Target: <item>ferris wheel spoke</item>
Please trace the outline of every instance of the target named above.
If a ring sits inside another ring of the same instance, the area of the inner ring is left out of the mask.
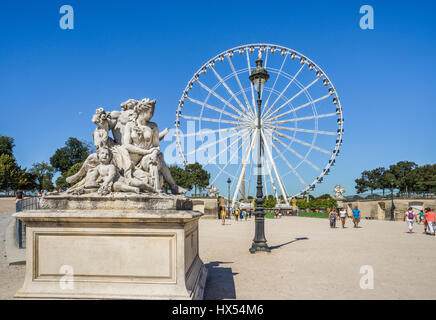
[[[273,148],[279,155],[285,163],[290,169],[300,182],[305,186],[307,186],[306,182],[304,180],[301,176],[296,170],[284,156],[280,150],[278,150],[278,149],[272,141],[271,140],[271,145]]]
[[[262,113],[263,115],[265,110],[268,105],[271,95],[275,88],[275,86],[285,64],[286,60],[288,56],[289,55],[286,55],[277,74],[276,78],[273,84],[272,88],[266,101],[263,108]],[[265,68],[266,70],[266,65]]]
[[[310,101],[306,103],[283,113],[271,118],[272,117],[269,117],[265,120],[268,121],[275,120],[280,118],[290,113],[296,112],[296,111],[301,109],[307,106],[312,105],[317,102],[327,99],[329,96],[330,98],[330,94],[328,94],[324,96]],[[328,116],[334,115],[338,115],[335,113],[333,113],[329,115]],[[307,120],[305,119],[303,118],[303,120]],[[318,116],[316,117],[321,117],[319,116]]]
[[[225,169],[238,154],[239,150],[243,147],[246,142],[248,141],[249,135],[247,134],[246,138],[244,140],[238,148],[236,152],[232,154],[232,155],[227,163],[223,168],[219,168],[220,171],[210,184],[212,185],[215,182]]]
[[[222,138],[217,141],[214,141],[206,145],[203,145],[199,147],[199,148],[188,153],[185,155],[190,155],[202,150],[206,149],[212,146],[220,143],[228,139],[240,134],[245,131],[246,131],[250,130],[247,128],[237,131],[230,136],[226,136]],[[211,132],[210,131],[206,131],[203,133],[207,134]]]
[[[298,128],[286,127],[272,125],[270,126],[272,129],[279,130],[284,130],[302,132],[311,133],[327,135],[337,135],[337,133],[336,132],[332,132],[315,130]]]
[[[269,176],[271,185],[273,189],[274,193],[274,197],[275,197],[278,203],[279,200],[277,192],[277,188],[274,182],[274,180],[271,173],[271,169],[269,165],[268,160],[267,162],[264,156],[263,159],[264,163],[267,168],[267,172]]]
[[[266,117],[265,119],[269,119],[270,118],[275,114],[300,95],[308,89],[320,79],[318,78],[315,79],[315,80],[305,87],[299,91],[299,92],[289,99],[284,103],[267,116]]]
[[[242,126],[246,125],[242,122],[239,122],[227,120],[210,118],[200,117],[196,116],[180,115],[180,119],[181,118],[189,120],[194,120],[210,122],[219,123],[226,123],[233,124],[238,126]]]
[[[233,92],[227,84],[221,77],[214,68],[211,68],[213,72],[218,79],[223,85],[231,96],[234,99],[244,112],[252,114],[252,112],[247,110]]]
[[[281,158],[282,158],[286,165],[290,168],[293,173],[297,178],[300,182],[302,184],[306,187],[307,185],[303,178],[301,176],[296,170],[284,156],[277,148],[273,143],[272,146],[275,151],[276,150]]]
[[[229,145],[225,148],[222,150],[212,158],[211,158],[203,165],[205,166],[209,165],[209,164],[222,154],[232,147],[234,145],[239,142],[242,138],[247,137],[249,134],[249,132],[246,133],[241,135]],[[243,144],[246,142],[244,141],[241,143]]]
[[[252,99],[252,104],[254,111],[254,112],[255,117],[257,114],[257,110],[255,106],[256,106],[255,100],[254,89],[253,85],[250,80],[250,84]],[[248,73],[250,76],[251,72],[250,58],[249,55],[248,50],[246,50],[246,56],[248,68]]]
[[[272,167],[277,179],[277,181],[279,185],[284,198],[287,205],[289,205],[287,198],[287,194],[284,187],[279,174],[277,168],[273,159],[267,143],[262,129],[260,130],[261,136],[261,137],[263,140],[264,144],[264,148],[267,152],[266,153],[272,166]]]
[[[198,105],[203,106],[211,110],[213,110],[219,113],[225,114],[226,115],[234,119],[238,120],[242,119],[238,116],[234,114],[232,114],[224,110],[201,101],[194,99],[190,97],[187,97],[188,100]]]
[[[270,135],[272,139],[272,140],[276,141],[284,147],[289,151],[291,152],[300,159],[304,162],[305,162],[317,171],[321,172],[321,169],[320,169],[306,158],[307,157],[304,157],[299,153],[284,143],[279,139],[275,137],[272,135]]]
[[[337,116],[337,113],[330,113],[328,114],[316,115],[304,117],[289,119],[287,120],[273,121],[273,119],[269,119],[264,122],[275,124],[281,124],[285,123],[302,121],[306,120],[319,119],[328,117]]]
[[[303,64],[294,76],[288,83],[278,96],[276,99],[267,111],[263,114],[262,118],[263,118],[268,115],[268,114],[272,109],[277,102],[286,91],[288,88],[293,82],[297,77],[304,67],[304,65]]]
[[[241,172],[239,176],[237,185],[234,192],[232,200],[232,207],[234,207],[234,204],[236,200],[237,195],[239,191],[243,177],[245,173],[246,164],[249,156],[251,155],[251,152],[253,148],[255,140],[257,135],[258,129],[255,129],[255,131],[251,140],[250,146],[247,152],[243,161],[242,160],[242,165]]]
[[[241,83],[237,73],[232,62],[230,57],[227,54],[227,59],[233,72],[235,78],[237,82],[242,93],[243,97],[248,109],[249,109],[252,114],[253,114],[253,112],[244,90]]]
[[[224,128],[220,129],[208,130],[208,133],[218,133],[222,132],[233,131],[242,127],[240,126],[236,126],[234,127]],[[181,137],[188,137],[192,136],[201,135],[202,133],[201,131],[184,134],[180,134],[180,129],[178,135]]]
[[[265,57],[264,61],[265,59],[264,64],[264,68],[266,69],[267,68],[268,56],[268,51],[269,50],[265,49]]]
[[[246,119],[247,119],[247,115],[243,113],[238,109],[227,101],[214,91],[204,84],[198,80],[197,79],[197,83],[201,85],[200,86],[211,94],[213,95],[226,105],[237,113],[242,117]]]
[[[324,153],[330,155],[332,153],[327,150],[322,148],[306,142],[296,138],[290,136],[275,130],[271,129],[270,129],[272,133],[276,135],[290,140],[295,142],[309,147]]]

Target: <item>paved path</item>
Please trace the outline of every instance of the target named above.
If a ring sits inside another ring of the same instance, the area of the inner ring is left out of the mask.
[[[257,253],[253,255],[248,252],[254,232],[254,218],[250,221],[232,221],[223,226],[220,221],[209,219],[200,219],[200,255],[209,270],[205,293],[205,299],[436,299],[436,279],[434,275],[436,267],[436,238],[422,234],[423,225],[416,225],[415,234],[408,234],[406,224],[402,222],[363,220],[359,229],[351,228],[352,223],[348,220],[346,229],[330,229],[326,219],[295,217],[284,217],[280,219],[266,219],[266,237],[272,249],[272,253]],[[0,299],[11,299],[24,282],[24,266],[2,266],[0,273]],[[360,286],[361,275],[360,268],[365,265],[371,266],[374,271],[374,290],[363,290]],[[0,214],[0,230],[4,230],[4,221]]]
[[[284,217],[280,219],[266,219],[265,225],[267,242],[273,249],[271,253],[257,253],[253,255],[248,252],[254,233],[254,221],[233,221],[223,227],[217,220],[200,220],[200,256],[209,268],[208,281],[206,287],[206,299],[298,299],[436,299],[436,237],[421,234],[424,228],[422,224],[415,226],[415,233],[408,235],[406,222],[363,220],[361,224],[362,228],[352,228],[352,222],[348,220],[345,228],[330,229],[328,219],[295,217]],[[363,290],[360,286],[361,277],[360,268],[366,265],[372,266],[374,273],[374,290]]]
[[[5,250],[5,235],[6,229],[8,225],[12,218],[12,214],[11,211],[15,211],[15,199],[6,199],[2,198],[4,199],[0,199],[0,300],[5,299],[11,299],[15,293],[21,286],[24,280],[25,266],[22,265],[18,266],[9,266],[7,262]]]

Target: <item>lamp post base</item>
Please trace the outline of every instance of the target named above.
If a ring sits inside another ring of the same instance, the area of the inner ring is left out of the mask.
[[[250,253],[254,254],[254,253],[258,251],[261,252],[271,252],[271,251],[266,242],[254,242],[254,240],[250,249],[249,248]]]

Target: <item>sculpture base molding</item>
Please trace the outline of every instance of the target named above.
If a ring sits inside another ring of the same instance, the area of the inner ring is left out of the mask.
[[[202,214],[196,211],[186,210],[145,210],[137,213],[118,211],[70,211],[39,210],[18,212],[14,216],[26,223],[27,256],[26,273],[23,287],[16,293],[15,298],[46,299],[202,299],[207,275],[207,271],[198,254],[199,250],[198,221]]]

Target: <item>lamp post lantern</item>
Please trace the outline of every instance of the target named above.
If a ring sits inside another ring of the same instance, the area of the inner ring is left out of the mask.
[[[228,211],[228,217],[230,221],[231,219],[230,204],[230,188],[231,180],[229,177],[227,181],[228,187],[228,199],[227,204],[228,208],[227,213]]]
[[[263,143],[261,130],[262,130],[261,114],[262,94],[264,83],[268,80],[269,76],[265,68],[262,67],[263,61],[259,50],[259,56],[256,62],[256,68],[250,73],[249,79],[253,84],[258,94],[257,103],[257,128],[259,144],[258,145],[258,158],[256,198],[255,220],[255,234],[251,248],[249,249],[250,253],[254,253],[257,251],[263,251],[270,252],[265,236],[264,225],[265,216],[263,206],[262,170],[262,164],[261,159],[262,155]]]

